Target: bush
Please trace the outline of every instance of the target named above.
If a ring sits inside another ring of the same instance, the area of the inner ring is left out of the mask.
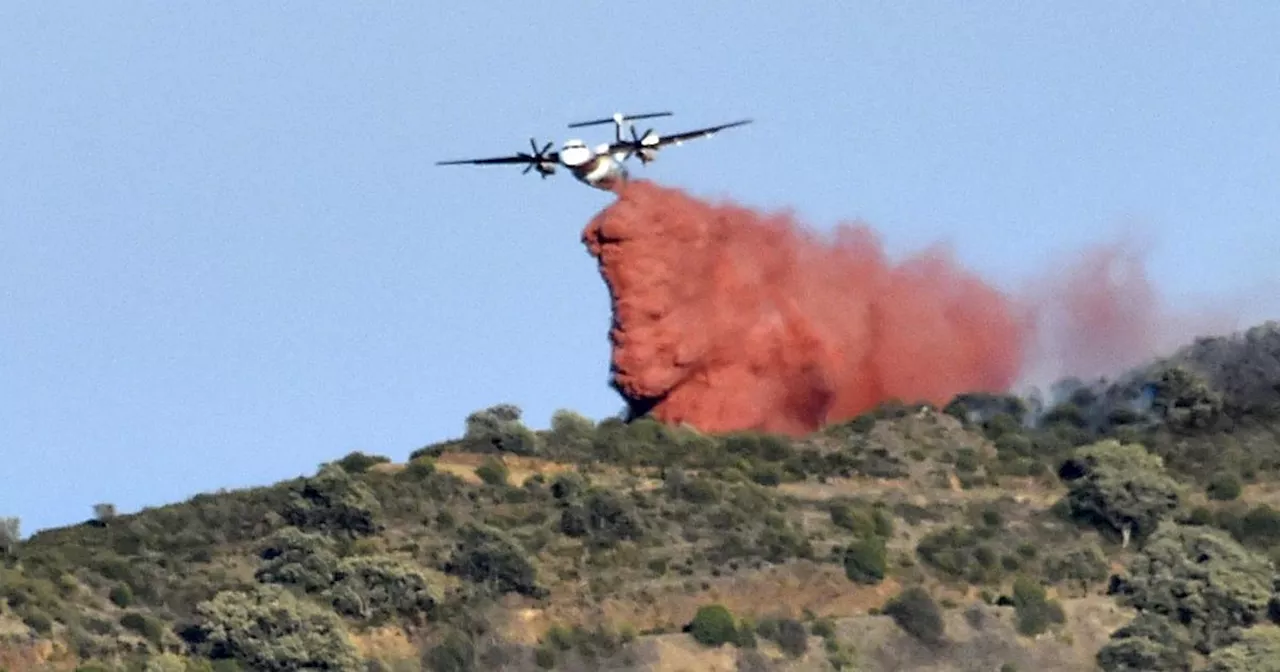
[[[304,532],[296,527],[287,527],[280,530],[264,544],[259,553],[262,563],[255,573],[255,579],[261,582],[296,586],[308,594],[318,592],[330,587],[338,561],[333,541],[324,535]]]
[[[504,486],[508,484],[509,470],[505,463],[498,459],[491,457],[484,460],[482,464],[475,469],[475,473],[484,483],[495,486]]]
[[[398,616],[418,624],[424,623],[441,598],[439,591],[432,586],[422,571],[406,562],[389,556],[355,556],[343,560],[334,571],[334,584],[329,592],[335,610],[342,615],[363,621],[371,625],[379,625]]]
[[[113,586],[109,592],[109,599],[117,606],[123,608],[130,606],[134,600],[133,592],[128,584],[120,583]]]
[[[905,589],[885,605],[881,612],[891,617],[900,628],[920,641],[928,645],[940,644],[945,638],[945,626],[940,609],[929,593],[917,585]]]
[[[884,540],[878,537],[870,537],[865,539],[861,539],[851,544],[845,552],[843,562],[846,576],[852,581],[860,584],[873,585],[879,584],[886,577],[887,567],[886,549]]]
[[[808,634],[803,624],[793,619],[787,618],[778,621],[776,634],[774,638],[782,651],[792,658],[800,658],[808,649]]]
[[[1151,612],[1142,612],[1128,624],[1112,633],[1110,640],[1097,652],[1095,659],[1102,672],[1133,672],[1149,670],[1157,670],[1175,672],[1187,672],[1191,671],[1190,654],[1191,648],[1184,629],[1172,622],[1167,617]]]
[[[352,451],[335,463],[349,473],[354,474],[362,474],[375,465],[390,462],[390,458],[379,455],[368,455],[359,451]]]
[[[1273,589],[1273,567],[1269,561],[1248,551],[1225,533],[1213,528],[1164,523],[1143,548],[1143,553],[1130,565],[1128,577],[1113,579],[1111,590],[1127,606],[1177,615],[1188,631],[1192,645],[1203,654],[1233,643],[1241,630],[1266,618]]]
[[[351,537],[370,536],[382,530],[380,522],[381,506],[369,487],[336,465],[325,465],[315,477],[303,479],[292,488],[290,501],[284,512],[285,521],[304,530],[313,530]]]
[[[432,475],[436,472],[436,466],[434,458],[424,455],[412,458],[406,466],[403,473],[408,477],[415,479],[422,480]]]
[[[1206,494],[1211,499],[1219,501],[1229,501],[1237,499],[1240,495],[1242,490],[1242,486],[1239,478],[1234,474],[1225,472],[1215,475],[1206,488]]]
[[[1074,457],[1064,465],[1064,473],[1071,476],[1079,474],[1079,478],[1072,478],[1066,501],[1071,515],[1113,535],[1140,541],[1155,530],[1160,521],[1172,518],[1184,499],[1184,488],[1165,473],[1162,459],[1138,444],[1121,444],[1113,439],[1080,448]]]
[[[1012,601],[1016,611],[1018,632],[1026,636],[1035,636],[1045,631],[1053,624],[1064,623],[1065,615],[1060,604],[1055,601],[1046,599],[1046,590],[1031,579],[1024,577],[1019,577],[1014,581]]]
[[[716,647],[728,643],[736,642],[738,638],[737,628],[734,617],[728,609],[718,603],[699,608],[691,622],[689,630],[693,638],[700,643],[706,646]]]
[[[512,592],[534,597],[542,596],[546,591],[538,582],[536,569],[521,546],[507,534],[493,527],[469,523],[460,533],[461,539],[444,568],[446,572],[474,582],[488,585],[500,592]]]
[[[197,606],[201,647],[206,655],[214,659],[231,658],[254,670],[283,672],[302,669],[360,670],[360,659],[339,618],[334,612],[298,598],[278,585],[259,585],[247,591],[224,591]]]
[[[538,451],[537,436],[521,422],[522,411],[519,407],[511,404],[500,404],[471,414],[466,418],[466,429],[463,440],[464,449],[476,452],[496,451],[519,455],[535,455]]]

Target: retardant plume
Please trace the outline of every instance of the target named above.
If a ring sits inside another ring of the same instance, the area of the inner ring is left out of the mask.
[[[1238,327],[1240,305],[1217,296],[1218,305],[1210,309],[1185,306],[1175,309],[1162,302],[1146,268],[1150,246],[1133,239],[1124,239],[1095,245],[1053,264],[1050,273],[1032,283],[1022,301],[1036,313],[1037,336],[1024,381],[1043,386],[1065,376],[1087,379],[1112,378],[1159,355],[1169,353],[1198,336],[1227,333]]]
[[[737,205],[707,203],[678,190],[635,179],[618,188],[618,199],[598,214],[583,231],[583,241],[597,260],[613,301],[613,384],[635,413],[649,412],[662,422],[687,422],[705,431],[748,429],[798,434],[853,416],[891,398],[944,404],[960,391],[1006,391],[1019,375],[1031,329],[1014,301],[953,262],[943,251],[930,251],[898,264],[889,262],[876,236],[864,226],[840,226],[831,240],[823,240],[784,214],[761,214]]]

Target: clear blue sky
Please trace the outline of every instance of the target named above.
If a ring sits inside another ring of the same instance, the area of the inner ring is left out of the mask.
[[[754,117],[756,124],[670,150],[642,172],[657,181],[770,209],[791,208],[818,229],[860,217],[879,227],[895,254],[949,240],[961,260],[1010,288],[1061,252],[1104,238],[1136,221],[1157,235],[1152,270],[1166,299],[1174,302],[1254,290],[1280,277],[1280,5],[1273,3],[1039,3],[1012,10],[997,2],[744,4],[721,2],[455,3],[442,13],[430,3],[4,3],[0,14],[0,515],[20,515],[25,533],[88,518],[94,502],[113,501],[124,513],[214,489],[261,484],[313,471],[317,464],[358,448],[402,459],[414,448],[460,433],[467,412],[499,402],[518,403],[536,428],[561,406],[601,419],[623,406],[607,385],[609,297],[578,236],[588,219],[611,199],[562,175],[543,181],[510,167],[436,167],[437,160],[497,155],[526,148],[529,136],[563,142],[568,122],[626,111],[674,110],[659,131]],[[1274,317],[1275,303],[1260,302],[1250,318]],[[603,127],[583,132],[597,142],[611,132]]]

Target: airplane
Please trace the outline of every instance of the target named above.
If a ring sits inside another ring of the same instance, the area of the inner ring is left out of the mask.
[[[580,128],[611,123],[615,125],[615,142],[589,147],[583,140],[575,138],[565,142],[559,151],[548,152],[554,143],[549,141],[539,150],[536,139],[530,138],[532,153],[520,152],[514,155],[494,158],[441,161],[435,165],[460,165],[527,164],[522,174],[536,169],[542,178],[555,174],[558,165],[564,165],[576,179],[594,188],[611,191],[631,176],[623,162],[635,156],[645,165],[657,159],[658,150],[669,145],[680,145],[689,140],[711,136],[723,130],[751,123],[751,118],[666,136],[659,135],[651,128],[638,135],[632,121],[673,115],[670,111],[631,115],[615,114],[608,118],[571,123],[568,128]],[[630,139],[623,134],[624,122],[629,129]]]

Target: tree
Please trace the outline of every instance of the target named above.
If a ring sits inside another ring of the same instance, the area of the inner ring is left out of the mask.
[[[1245,631],[1238,642],[1215,651],[1209,658],[1209,664],[1205,672],[1280,672],[1280,628],[1268,625],[1251,628]]]
[[[1061,473],[1071,483],[1066,503],[1072,516],[1098,527],[1102,531],[1121,536],[1126,547],[1130,541],[1143,539],[1155,530],[1160,521],[1171,518],[1178,511],[1185,496],[1185,488],[1165,473],[1162,458],[1147,451],[1141,444],[1122,444],[1115,440],[1109,439],[1077,449],[1073,457],[1064,464]]]
[[[444,568],[446,572],[477,583],[490,585],[500,592],[510,592],[537,597],[545,594],[545,589],[538,584],[536,567],[527,559],[525,550],[506,533],[494,527],[474,523],[470,523],[460,531],[461,539]]]
[[[511,404],[499,404],[470,414],[467,418],[464,440],[468,449],[480,451],[495,451],[521,455],[532,455],[538,452],[537,436],[521,422],[522,411],[518,406]]]
[[[308,593],[316,593],[326,589],[332,584],[339,560],[335,553],[333,540],[321,534],[307,533],[293,526],[280,529],[264,546],[260,552],[262,562],[254,578],[263,583],[294,585]]]
[[[1131,564],[1127,577],[1113,577],[1111,591],[1123,604],[1170,618],[1186,625],[1192,645],[1204,654],[1235,642],[1243,630],[1267,618],[1272,591],[1273,566],[1270,561],[1249,551],[1219,529],[1165,522],[1149,537],[1141,555]]]
[[[212,599],[197,605],[196,612],[200,621],[197,627],[200,647],[213,659],[233,659],[251,669],[272,672],[291,672],[302,669],[346,671],[355,672],[363,670],[358,652],[350,640],[340,618],[332,611],[296,597],[288,591],[276,585],[258,585],[251,589],[222,591]]]
[[[371,535],[382,529],[379,520],[381,512],[380,504],[368,486],[354,477],[338,465],[331,464],[323,466],[314,477],[303,479],[300,485],[295,487],[284,517],[291,524],[305,530],[314,530],[354,537]]]
[[[1159,670],[1171,672],[1189,672],[1191,668],[1190,656],[1191,648],[1185,629],[1179,627],[1164,616],[1151,612],[1142,612],[1131,622],[1112,633],[1110,641],[1101,647],[1095,658],[1102,672],[1145,672],[1151,670]]]
[[[399,615],[419,625],[425,622],[441,599],[441,594],[429,581],[422,570],[402,560],[388,556],[353,556],[340,562],[334,574],[334,585],[329,591],[336,610],[343,615],[377,626]]]
[[[939,607],[925,589],[919,586],[912,586],[905,589],[887,603],[883,609],[883,613],[891,617],[900,628],[923,643],[932,646],[940,645],[945,640],[945,625]]]
[[[700,607],[696,613],[690,625],[689,631],[695,640],[704,645],[715,647],[727,643],[731,643],[737,641],[737,625],[733,616],[725,606],[717,604]]]

